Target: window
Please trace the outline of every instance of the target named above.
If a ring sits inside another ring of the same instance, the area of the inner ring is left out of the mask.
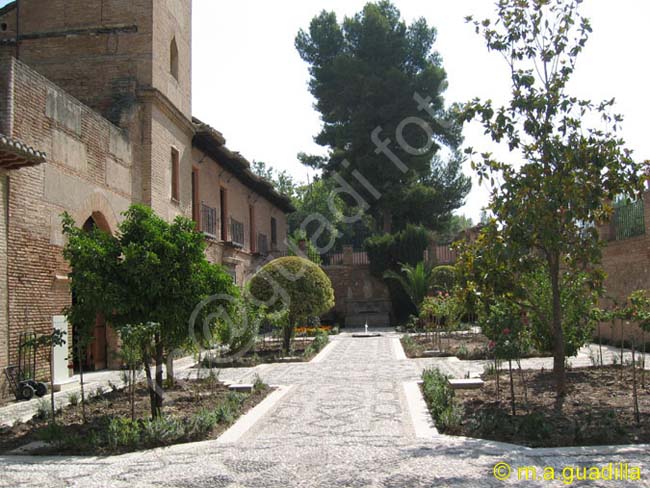
[[[222,241],[228,241],[228,235],[227,204],[227,190],[223,186],[220,190],[220,217],[221,227],[220,232]]]
[[[192,187],[192,218],[196,224],[197,229],[200,229],[200,223],[201,215],[200,211],[199,190],[199,172],[198,168],[192,168],[192,177],[191,181]]]
[[[271,246],[274,250],[277,246],[277,223],[276,219],[272,217],[271,220]]]
[[[174,37],[171,42],[170,51],[170,72],[177,81],[179,76],[178,58],[179,54],[178,55],[178,50],[177,43]]]
[[[255,227],[255,215],[254,206],[250,204],[249,209],[249,230],[250,250],[251,254],[256,252],[256,240],[255,238],[256,234]]]
[[[172,147],[171,152],[171,199],[177,202],[180,202],[180,158],[178,150]]]
[[[231,243],[241,247],[245,246],[244,245],[244,223],[240,222],[233,218],[231,218]]]
[[[7,31],[8,29],[8,24],[6,23],[1,23],[0,26],[0,30],[3,31]]]
[[[217,213],[216,208],[210,207],[202,203],[201,208],[201,230],[206,234],[212,237],[216,238],[217,234]]]

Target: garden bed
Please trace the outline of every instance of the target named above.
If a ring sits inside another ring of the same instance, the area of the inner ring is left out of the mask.
[[[441,343],[442,349],[435,355],[439,357],[450,356],[455,356],[462,360],[478,360],[493,359],[493,355],[490,351],[489,346],[490,340],[481,333],[465,332],[442,333]],[[424,352],[438,349],[438,344],[437,339],[434,339],[432,334],[407,334],[401,337],[401,343],[405,353],[408,358],[417,358],[428,357]],[[540,357],[551,356],[551,353],[542,353],[532,350],[521,357]]]
[[[36,442],[47,443],[29,453],[43,455],[61,454],[78,455],[109,455],[181,443],[215,439],[231,425],[235,420],[264,399],[272,389],[258,381],[251,393],[234,393],[213,377],[197,380],[178,380],[174,386],[165,390],[162,420],[150,421],[150,406],[148,392],[144,383],[138,383],[135,395],[135,421],[131,422],[131,409],[127,391],[120,389],[94,396],[86,402],[87,423],[83,424],[81,405],[68,405],[56,415],[56,426],[52,426],[48,420],[47,402],[43,403],[43,413],[29,422],[17,424],[9,428],[0,429],[0,453],[6,454],[17,448]]]
[[[309,337],[300,337],[295,339],[292,343],[292,348],[288,356],[283,352],[281,339],[270,339],[260,340],[251,350],[240,356],[236,355],[231,357],[226,353],[214,361],[210,361],[208,354],[201,360],[201,366],[205,368],[222,368],[253,367],[257,365],[265,363],[288,362],[307,362],[314,358],[327,344],[329,340],[328,336],[324,335],[319,338]]]
[[[501,401],[496,401],[496,374],[484,375],[485,386],[479,390],[456,390],[452,401],[454,406],[438,418],[437,427],[445,433],[537,447],[608,445],[650,443],[650,373],[646,372],[646,386],[642,388],[639,379],[640,373],[637,369],[638,393],[641,420],[638,425],[634,417],[632,390],[632,370],[628,367],[622,369],[615,367],[575,369],[567,372],[569,390],[560,411],[556,409],[553,372],[525,371],[527,390],[527,403],[525,402],[523,384],[518,373],[514,375],[516,406],[516,416],[511,411],[509,377],[505,372],[499,376]],[[430,409],[440,396],[435,388],[427,400]]]

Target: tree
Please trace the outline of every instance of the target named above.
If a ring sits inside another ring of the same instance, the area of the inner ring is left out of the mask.
[[[253,276],[248,285],[248,291],[253,299],[266,306],[271,313],[281,310],[288,310],[288,319],[283,328],[283,347],[285,354],[289,353],[292,338],[296,327],[311,316],[318,316],[330,310],[334,305],[334,294],[330,280],[319,266],[304,258],[290,256],[271,261],[264,266]]]
[[[205,300],[211,296],[228,296],[239,295],[231,277],[220,267],[207,262],[204,253],[205,243],[202,235],[195,231],[195,222],[180,216],[171,223],[164,221],[148,207],[134,204],[126,213],[116,238],[97,230],[82,237],[82,230],[74,226],[69,216],[64,218],[64,232],[70,242],[66,256],[72,268],[71,278],[73,289],[79,291],[75,301],[67,311],[73,321],[84,321],[102,312],[119,333],[137,326],[142,359],[147,379],[153,418],[160,416],[163,402],[163,368],[165,356],[172,354],[178,349],[185,350],[196,347],[195,338],[206,331],[191,329],[205,324],[213,331],[217,324],[208,320],[215,312],[232,307],[228,300]],[[198,304],[203,304],[195,322],[188,325],[188,318],[192,316]],[[152,376],[150,366],[152,359],[155,364],[155,380]]]
[[[406,264],[402,265],[400,274],[392,270],[387,270],[383,275],[385,279],[389,279],[396,280],[402,287],[415,307],[419,315],[421,305],[431,286],[432,280],[432,267],[422,261],[413,266]]]
[[[520,153],[523,161],[519,168],[497,161],[488,152],[477,158],[472,148],[467,151],[473,158],[472,164],[481,180],[489,179],[492,184],[490,207],[494,229],[484,234],[507,244],[507,255],[501,256],[515,273],[531,260],[525,256],[535,256],[549,277],[551,285],[551,316],[548,321],[553,338],[554,369],[558,399],[565,393],[565,338],[563,333],[562,274],[583,271],[593,275],[599,273],[600,245],[596,226],[611,216],[611,203],[619,194],[635,198],[641,188],[641,166],[636,163],[618,135],[621,117],[610,113],[614,100],[597,104],[569,95],[566,88],[576,67],[576,62],[592,30],[589,21],[578,13],[581,0],[500,0],[497,4],[497,20],[472,21],[477,32],[485,38],[488,50],[502,54],[510,69],[513,94],[508,105],[495,109],[490,101],[475,100],[465,105],[460,118],[466,121],[478,118],[494,141],[507,143],[510,150]],[[599,117],[605,127],[589,127],[586,122]],[[488,247],[496,240],[486,237],[483,241]],[[495,184],[495,176],[500,176],[499,184]]]
[[[394,220],[400,225],[404,222],[440,225],[450,216],[451,210],[460,206],[469,189],[470,181],[460,173],[460,156],[456,155],[447,166],[436,157],[441,147],[455,149],[461,140],[460,128],[446,110],[442,95],[446,88],[446,75],[439,55],[432,51],[437,32],[422,17],[407,27],[396,7],[386,0],[369,3],[358,13],[339,24],[334,13],[325,11],[313,18],[308,31],[300,30],[294,43],[302,59],[309,64],[311,78],[309,86],[323,121],[322,130],[315,139],[317,143],[330,149],[327,157],[301,155],[301,161],[325,172],[324,176],[342,179],[358,194],[367,196],[364,207],[376,222],[383,222],[383,231],[391,232]],[[417,201],[417,207],[407,203]]]

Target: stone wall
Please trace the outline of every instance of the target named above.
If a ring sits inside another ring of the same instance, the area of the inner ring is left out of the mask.
[[[378,279],[371,274],[368,265],[352,264],[352,248],[345,246],[343,253],[343,263],[339,265],[323,266],[324,270],[332,282],[335,294],[335,305],[334,312],[338,319],[343,321],[342,325],[350,327],[362,327],[367,319],[369,326],[390,326],[391,301],[388,289],[382,280]]]
[[[614,300],[621,304],[634,291],[640,289],[650,289],[650,192],[646,192],[644,196],[644,211],[645,233],[642,235],[622,240],[612,240],[614,229],[610,226],[606,226],[600,229],[601,237],[608,243],[603,251],[603,267],[607,275],[605,286],[607,298],[603,300],[602,306],[610,306]],[[613,329],[611,324],[601,324],[600,329],[602,336],[610,339],[619,340],[622,334],[625,339],[635,338],[639,341],[642,334],[639,328],[632,324],[617,324]],[[650,340],[649,336],[646,340]]]

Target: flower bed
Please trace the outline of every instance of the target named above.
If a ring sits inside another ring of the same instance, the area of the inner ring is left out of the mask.
[[[500,375],[500,399],[496,399],[496,374],[483,375],[485,386],[478,390],[453,390],[441,384],[445,376],[431,372],[423,374],[423,393],[438,429],[445,434],[465,436],[537,447],[581,446],[650,443],[650,385],[646,383],[645,388],[639,387],[640,423],[635,422],[632,395],[632,371],[630,367],[614,367],[576,369],[567,372],[569,391],[562,404],[561,409],[557,409],[554,390],[554,380],[552,372],[524,371],[525,386],[519,373],[514,375],[516,415],[512,415],[510,398],[509,377],[505,372]]]
[[[116,389],[108,393],[96,395],[86,402],[88,422],[83,423],[81,404],[69,405],[56,415],[56,425],[49,422],[46,407],[40,417],[25,423],[17,424],[10,428],[0,429],[0,453],[4,453],[36,441],[47,442],[32,453],[37,454],[108,455],[175,444],[216,438],[239,417],[266,397],[271,389],[259,381],[251,394],[235,393],[213,378],[177,381],[175,385],[165,390],[165,403],[163,407],[163,415],[160,419],[150,420],[149,396],[145,384],[137,384],[134,408],[134,420],[132,420],[127,390]]]

